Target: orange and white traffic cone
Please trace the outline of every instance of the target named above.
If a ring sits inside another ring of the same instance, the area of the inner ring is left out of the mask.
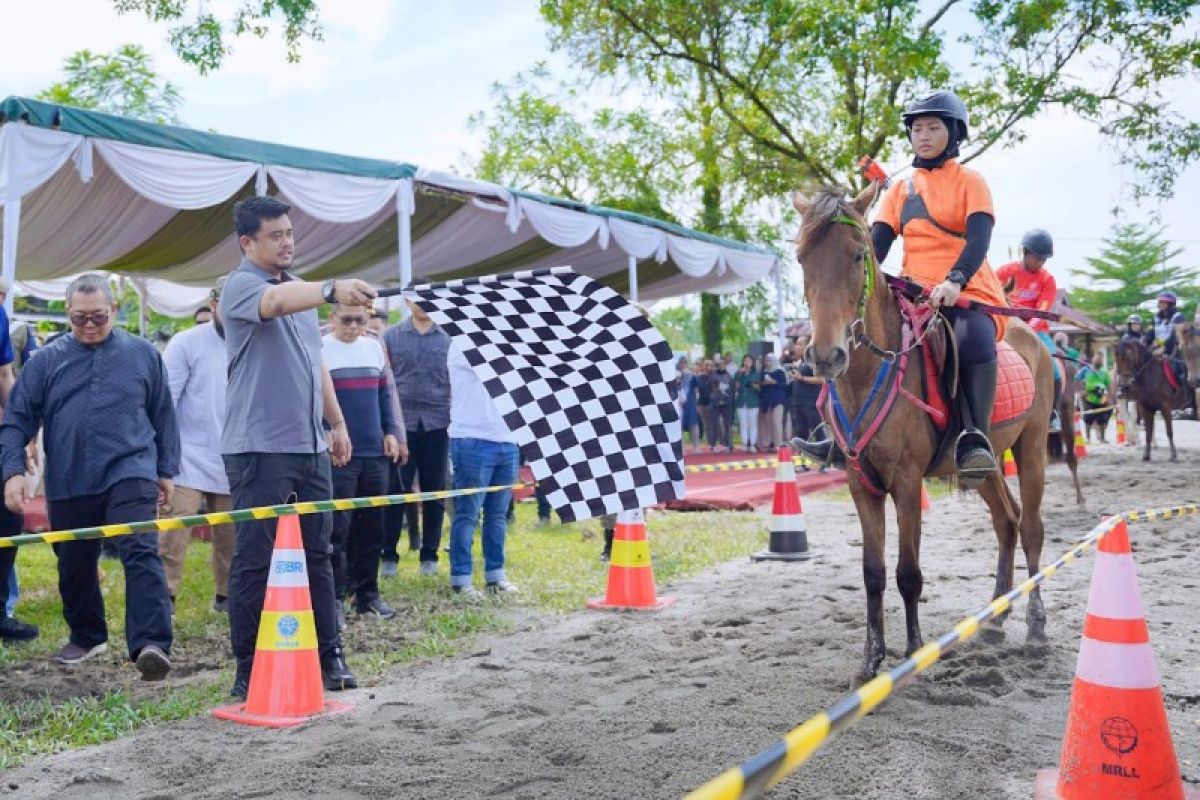
[[[1075,457],[1082,458],[1087,456],[1087,452],[1085,440],[1083,417],[1079,414],[1075,415],[1074,438],[1074,443]]]
[[[806,560],[812,557],[807,538],[791,452],[787,447],[779,448],[774,490],[773,509],[768,549],[752,555],[754,561],[769,560],[792,561]]]
[[[1011,450],[1006,450],[1003,455],[1003,476],[1007,478],[1017,476],[1018,472],[1013,454]]]
[[[1119,408],[1116,410],[1116,444],[1121,445],[1126,444],[1127,440],[1126,424],[1123,416]]]
[[[298,516],[290,514],[279,518],[246,702],[217,708],[212,712],[215,717],[249,725],[278,728],[296,726],[321,713],[336,713],[351,710],[351,705],[325,701],[305,558]]]
[[[931,501],[924,482],[922,480],[920,495],[920,510],[923,512],[930,510],[932,506]]]
[[[606,593],[604,597],[590,600],[586,604],[588,608],[599,610],[653,610],[673,605],[675,598],[657,596],[644,519],[641,510],[619,511],[614,533],[610,558]]]
[[[1059,769],[1038,772],[1035,797],[1041,800],[1196,800],[1200,793],[1184,788],[1169,730],[1153,651],[1150,644],[1126,523],[1122,520],[1098,545]]]

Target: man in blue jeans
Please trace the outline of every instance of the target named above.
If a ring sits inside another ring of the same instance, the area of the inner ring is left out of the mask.
[[[448,431],[455,489],[495,486],[510,486],[517,481],[519,453],[515,437],[504,422],[487,391],[472,369],[463,348],[465,340],[457,338],[450,343],[447,360],[451,389],[450,423]],[[504,548],[511,489],[455,497],[450,534],[451,585],[454,592],[469,599],[479,599],[480,593],[472,584],[472,548],[475,528],[483,511],[482,535],[486,588],[493,593],[516,593],[518,588],[506,580]]]

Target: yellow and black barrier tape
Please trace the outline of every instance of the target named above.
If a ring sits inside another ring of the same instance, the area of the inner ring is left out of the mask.
[[[922,647],[903,663],[865,684],[854,692],[789,732],[773,745],[734,768],[728,770],[687,795],[684,800],[747,800],[757,797],[776,785],[808,760],[812,754],[836,734],[876,708],[896,690],[935,663],[950,650],[975,636],[982,625],[1008,612],[1018,597],[1026,596],[1060,569],[1080,557],[1112,531],[1122,518],[1130,522],[1175,518],[1200,513],[1200,505],[1188,504],[1164,509],[1129,512],[1107,518],[1061,557],[979,611],[963,619],[949,632]]]
[[[308,514],[335,511],[346,511],[483,493],[525,488],[530,484],[519,483],[510,485],[414,493],[300,502],[178,517],[127,523],[118,523],[70,530],[23,534],[0,539],[0,548],[40,543],[55,543],[120,536],[141,533],[156,533],[207,525],[217,525],[256,520],[267,520],[290,514]]]
[[[759,469],[774,468],[778,466],[779,462],[777,458],[766,458],[749,460],[689,466],[685,467],[685,473],[704,473]],[[817,463],[802,456],[795,456],[792,463],[796,466],[813,466]]]

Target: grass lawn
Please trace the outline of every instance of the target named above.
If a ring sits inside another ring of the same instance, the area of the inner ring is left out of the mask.
[[[41,638],[26,645],[0,647],[0,770],[37,755],[104,742],[144,725],[188,718],[226,701],[232,672],[226,616],[210,611],[214,588],[208,563],[209,544],[196,541],[190,546],[175,618],[174,672],[166,681],[154,684],[141,683],[125,654],[123,615],[125,599],[122,567],[118,561],[101,561],[109,631],[109,652],[82,665],[67,669],[47,662],[66,640],[53,553],[46,545],[23,547],[17,560],[22,593],[16,615],[41,627]],[[447,554],[443,553],[438,578],[418,578],[415,553],[404,553],[398,577],[381,579],[383,598],[401,613],[392,621],[351,619],[344,635],[349,661],[363,687],[384,681],[389,667],[422,658],[453,656],[468,646],[472,634],[506,630],[522,609],[555,614],[579,610],[587,598],[604,594],[607,566],[598,560],[603,538],[597,521],[538,527],[532,504],[521,504],[507,542],[507,576],[523,590],[516,598],[467,605],[449,591]],[[698,573],[708,567],[758,550],[767,542],[767,519],[752,513],[649,513],[647,521],[656,579],[660,584]],[[475,572],[477,585],[483,586],[477,535]]]

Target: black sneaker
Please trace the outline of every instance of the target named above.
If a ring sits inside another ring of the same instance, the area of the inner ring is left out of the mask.
[[[243,701],[247,700],[250,677],[249,672],[244,672],[239,671],[236,675],[230,694],[232,698]]]
[[[40,632],[37,626],[25,623],[13,617],[3,616],[0,620],[0,640],[8,642],[20,642],[29,641],[37,638]]]
[[[344,659],[341,646],[335,648],[334,654],[323,660],[321,666],[324,689],[328,691],[338,691],[357,688],[357,681]]]
[[[356,613],[360,616],[372,616],[381,619],[390,619],[396,617],[396,611],[379,598],[374,598],[364,603],[357,604]]]
[[[170,659],[162,648],[153,644],[148,644],[143,647],[139,653],[135,662],[142,679],[146,681],[156,681],[164,679],[170,671],[171,667]]]
[[[213,603],[212,610],[217,613],[228,613],[228,599],[226,596],[216,595]]]

